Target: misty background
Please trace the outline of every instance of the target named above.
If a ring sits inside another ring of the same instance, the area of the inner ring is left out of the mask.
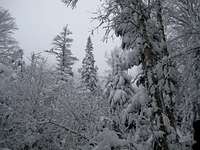
[[[80,68],[81,62],[84,56],[86,44],[87,39],[93,29],[97,26],[97,22],[93,21],[90,19],[96,15],[92,14],[97,10],[101,3],[97,0],[80,1],[75,10],[70,8],[71,7],[66,7],[61,1],[57,0],[0,0],[0,6],[6,9],[8,9],[11,14],[16,20],[16,22],[18,29],[16,32],[15,36],[19,43],[20,47],[24,50],[25,58],[26,62],[29,63],[27,58],[29,58],[32,52],[42,52],[45,50],[52,48],[52,41],[55,36],[60,33],[63,27],[68,23],[69,27],[73,34],[72,37],[74,41],[71,48],[72,52],[79,60],[74,66],[74,71],[77,72],[77,69]],[[119,46],[120,44],[119,40],[114,40],[112,39],[108,42],[103,42],[104,31],[101,29],[97,29],[91,37],[93,43],[94,49],[94,55],[96,62],[96,64],[99,68],[98,72],[101,76],[107,68],[105,53],[107,53],[116,46]],[[43,52],[42,56],[48,57],[47,63],[51,66],[56,66],[55,57]]]

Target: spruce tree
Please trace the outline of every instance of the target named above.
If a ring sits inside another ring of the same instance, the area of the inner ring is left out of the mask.
[[[73,56],[71,50],[70,50],[73,40],[70,36],[73,33],[68,29],[68,25],[66,25],[63,29],[63,31],[58,35],[54,38],[53,43],[54,47],[49,51],[47,51],[53,54],[57,56],[56,57],[58,62],[57,71],[58,69],[59,79],[63,81],[68,81],[66,80],[70,79],[68,78],[73,76],[72,67],[72,66],[76,60],[78,60],[77,58]]]
[[[94,66],[95,61],[94,59],[93,50],[93,46],[90,36],[89,36],[87,40],[87,43],[85,51],[86,53],[84,58],[82,62],[82,68],[80,69],[81,77],[82,82],[86,89],[91,90],[89,91],[94,91],[97,87],[97,67]]]

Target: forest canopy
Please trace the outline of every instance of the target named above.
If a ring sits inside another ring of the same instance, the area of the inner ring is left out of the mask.
[[[107,39],[113,32],[120,40],[120,46],[110,47],[110,51],[106,57],[106,62],[109,67],[103,75],[99,74],[95,55],[96,43],[94,39],[95,35],[86,35],[85,49],[79,49],[85,54],[81,61],[74,54],[73,44],[74,44],[73,32],[66,23],[52,39],[52,47],[39,53],[35,52],[28,56],[29,64],[25,59],[25,49],[21,48],[14,35],[17,29],[15,20],[7,9],[0,8],[0,135],[0,149],[19,150],[176,150],[197,150],[200,146],[199,140],[200,116],[200,19],[200,0],[101,0],[101,6],[95,13],[93,19],[99,23],[96,29],[102,28]],[[57,64],[53,67],[49,67],[47,61],[41,53],[54,55]],[[75,9],[78,4],[78,0],[62,0],[63,4]],[[74,64],[79,60],[81,64],[78,70],[74,70]]]

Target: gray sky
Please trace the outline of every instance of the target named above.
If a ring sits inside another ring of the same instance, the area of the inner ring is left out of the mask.
[[[90,18],[94,15],[90,14],[97,9],[99,4],[99,0],[81,0],[77,5],[76,9],[67,8],[60,0],[0,0],[0,5],[4,8],[9,10],[12,16],[16,18],[16,22],[19,29],[16,33],[16,38],[19,42],[19,44],[24,50],[26,57],[29,57],[32,51],[36,51],[35,52],[51,48],[52,39],[59,33],[62,31],[63,26],[69,23],[69,28],[73,33],[74,43],[73,41],[72,51],[75,56],[79,58],[79,62],[74,66],[76,70],[80,67],[81,61],[84,57],[87,38],[89,36],[89,32],[96,24],[92,23]],[[106,68],[107,70],[107,65],[105,62],[105,52],[111,50],[117,45],[119,45],[119,41],[114,41],[110,40],[108,43],[102,42],[103,35],[103,31],[99,29],[99,32],[94,34],[91,38],[94,45],[94,53],[96,64],[99,68],[99,73],[103,73]],[[45,54],[45,56],[48,56],[48,64],[55,64],[54,58],[49,56],[50,55]]]

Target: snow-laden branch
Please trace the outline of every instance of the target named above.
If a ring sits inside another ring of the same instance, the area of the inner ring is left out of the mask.
[[[41,122],[38,124],[50,124],[61,128],[68,132],[69,132],[83,138],[88,141],[91,140],[89,138],[82,134],[77,131],[74,130],[68,127],[67,127],[64,125],[59,124],[51,120],[47,120],[49,121]]]

